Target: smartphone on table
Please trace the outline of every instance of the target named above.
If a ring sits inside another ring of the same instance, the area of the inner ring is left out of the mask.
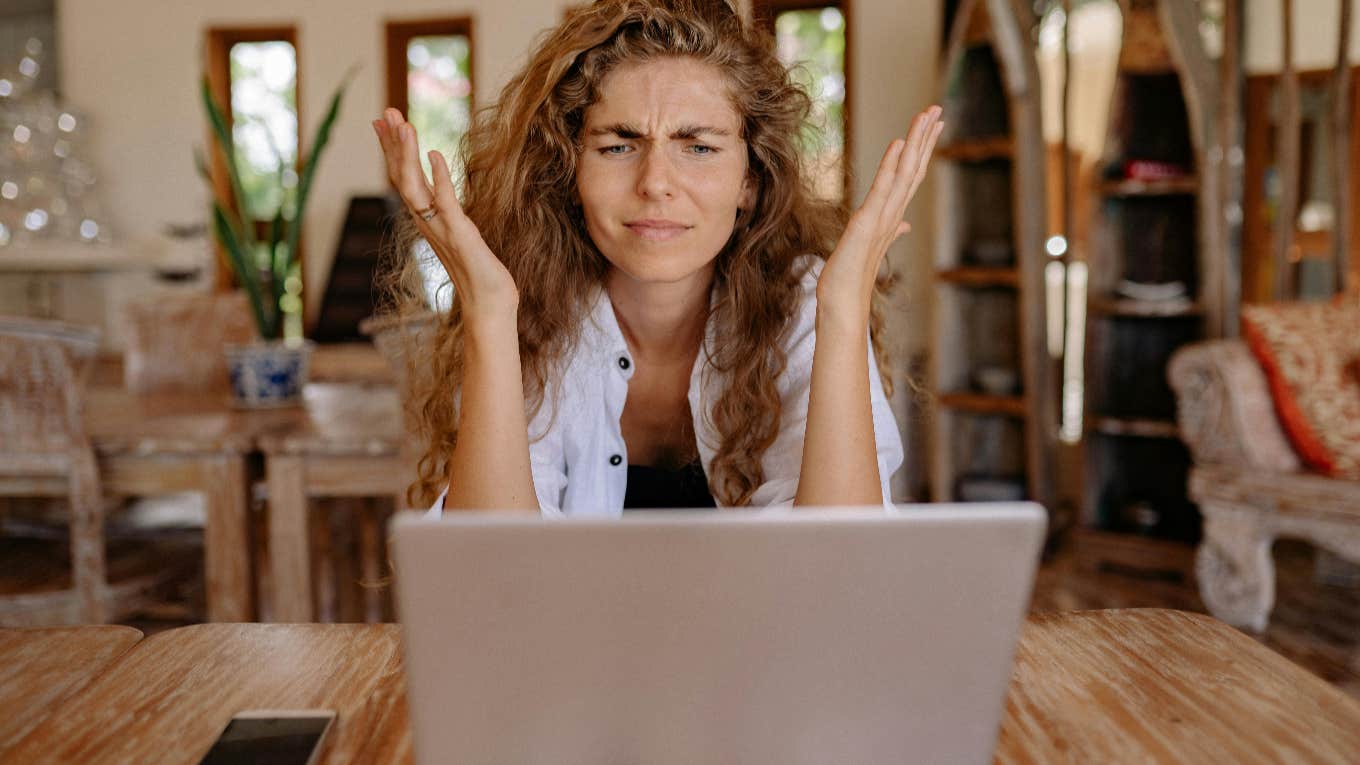
[[[212,747],[200,762],[200,765],[315,765],[322,743],[336,716],[334,710],[247,710],[236,714],[225,727]]]

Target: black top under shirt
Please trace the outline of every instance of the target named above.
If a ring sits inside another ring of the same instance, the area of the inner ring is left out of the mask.
[[[708,488],[706,477],[700,460],[696,459],[690,463],[674,470],[649,466],[629,464],[624,503],[624,509],[652,509],[715,508],[716,503]]]

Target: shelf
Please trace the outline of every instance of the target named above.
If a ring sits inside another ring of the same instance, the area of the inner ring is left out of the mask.
[[[1101,194],[1108,197],[1136,197],[1192,195],[1199,192],[1200,186],[1197,176],[1157,180],[1139,180],[1131,179],[1101,182],[1098,187]]]
[[[1017,287],[1019,283],[1019,271],[1013,267],[994,267],[968,266],[938,271],[936,276],[939,281],[962,286],[979,287]]]
[[[1204,312],[1203,306],[1195,301],[1185,300],[1172,300],[1160,301],[1140,300],[1131,298],[1106,296],[1090,298],[1089,309],[1092,314],[1104,316],[1144,318],[1169,318],[1202,316]]]
[[[1179,440],[1179,430],[1175,421],[1158,419],[1094,416],[1090,424],[1091,430],[1105,435],[1171,439]]]
[[[963,162],[977,162],[995,159],[1010,159],[1014,152],[1013,140],[1008,136],[962,140],[935,148],[935,155],[942,159]]]
[[[980,414],[1002,415],[1022,418],[1026,416],[1026,408],[1024,396],[1001,396],[964,392],[942,393],[937,396],[940,406]]]

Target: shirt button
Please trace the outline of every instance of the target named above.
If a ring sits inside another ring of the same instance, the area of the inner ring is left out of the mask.
[[[615,454],[609,458],[609,463],[613,466],[617,466],[622,463],[622,459],[621,455]]]
[[[624,370],[627,370],[632,365],[627,357],[619,357],[618,362],[619,367]]]

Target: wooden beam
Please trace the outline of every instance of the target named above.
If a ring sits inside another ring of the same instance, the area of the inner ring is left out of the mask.
[[[1220,93],[1217,129],[1224,159],[1220,164],[1218,184],[1221,195],[1222,214],[1217,216],[1223,257],[1221,277],[1223,281],[1222,298],[1222,336],[1233,337],[1238,335],[1244,278],[1242,250],[1243,238],[1243,185],[1245,158],[1243,134],[1243,20],[1244,0],[1227,0],[1224,7],[1223,33],[1224,39],[1219,73]],[[1230,214],[1235,209],[1236,217]]]
[[[1294,270],[1290,260],[1290,252],[1293,246],[1299,194],[1300,110],[1299,83],[1293,60],[1293,0],[1282,0],[1283,12],[1282,32],[1283,38],[1283,56],[1280,88],[1278,92],[1279,104],[1276,161],[1281,185],[1275,225],[1275,244],[1272,279],[1274,300],[1285,300],[1295,297]]]
[[[1351,267],[1355,265],[1351,263],[1351,238],[1353,219],[1353,205],[1351,161],[1351,134],[1353,126],[1352,114],[1353,100],[1351,70],[1348,58],[1353,0],[1341,0],[1340,12],[1337,61],[1332,79],[1333,135],[1334,154],[1331,169],[1334,194],[1334,219],[1332,243],[1332,253],[1336,276],[1336,290],[1342,293],[1347,291]]]

